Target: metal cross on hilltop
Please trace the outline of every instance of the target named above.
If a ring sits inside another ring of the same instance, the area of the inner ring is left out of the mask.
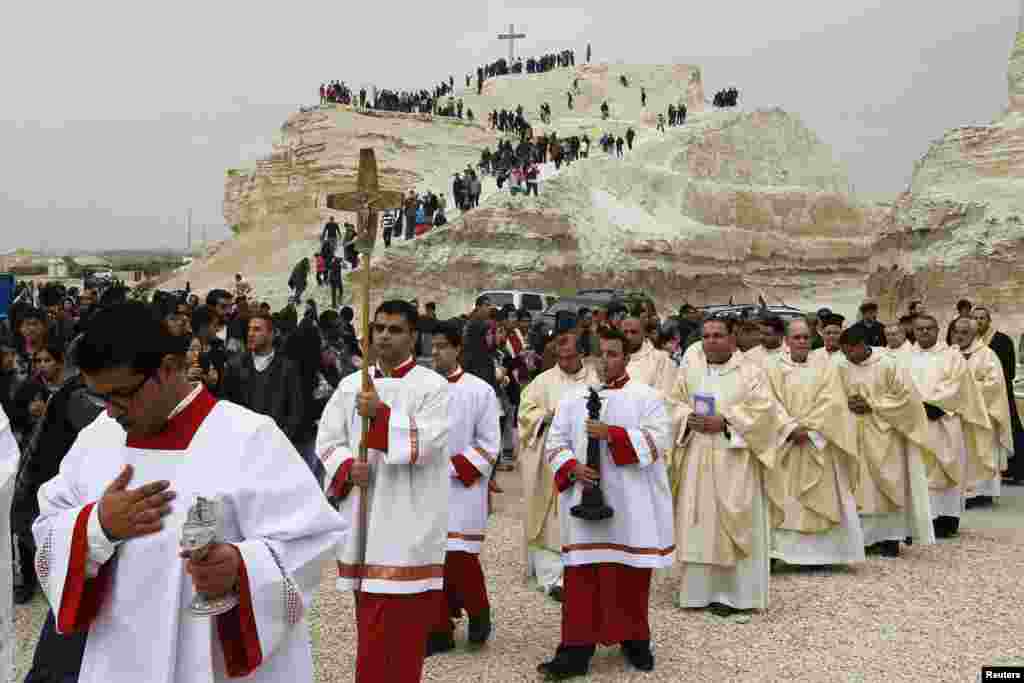
[[[514,44],[516,39],[525,38],[527,34],[523,33],[515,33],[514,24],[510,24],[508,33],[499,34],[498,38],[502,40],[509,40],[509,57],[508,61],[510,68],[514,58]]]

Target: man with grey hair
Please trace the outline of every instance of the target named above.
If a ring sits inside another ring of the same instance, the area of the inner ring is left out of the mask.
[[[935,455],[926,461],[932,512],[936,536],[942,538],[956,536],[964,507],[964,493],[967,464],[967,449],[962,425],[967,424],[988,431],[991,427],[979,389],[958,349],[949,346],[938,339],[939,327],[936,318],[927,314],[920,314],[915,319],[915,331],[917,346],[908,355],[907,368],[923,400],[928,420],[928,436]]]
[[[800,318],[787,322],[787,351],[765,365],[765,371],[773,394],[779,406],[780,422],[776,465],[768,471],[769,489],[783,492],[783,523],[773,531],[772,558],[796,565],[831,565],[865,561],[864,538],[851,483],[859,469],[857,431],[846,411],[847,399],[835,365],[829,356],[810,353],[811,335],[808,323]]]

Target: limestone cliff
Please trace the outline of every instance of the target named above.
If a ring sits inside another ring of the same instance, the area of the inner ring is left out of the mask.
[[[868,294],[879,299],[885,317],[891,318],[904,311],[910,300],[921,299],[932,312],[947,317],[954,310],[956,300],[964,298],[993,307],[998,324],[1016,332],[1024,323],[1024,214],[1024,46],[1024,32],[1018,35],[1010,62],[1010,109],[990,125],[957,127],[935,142],[915,167],[910,188],[896,200],[892,222],[873,251],[872,274],[868,283]]]
[[[537,131],[556,130],[561,137],[586,132],[594,142],[589,158],[560,169],[545,168],[539,198],[513,197],[486,180],[482,206],[411,242],[395,242],[386,252],[378,241],[372,276],[375,297],[417,295],[438,301],[443,316],[464,311],[479,288],[527,287],[562,293],[586,286],[644,288],[663,306],[755,300],[755,296],[810,307],[827,303],[849,312],[863,295],[871,243],[888,224],[891,211],[851,200],[845,167],[799,118],[780,109],[743,112],[705,109],[701,71],[693,66],[583,65],[536,75],[508,76],[486,81],[482,94],[458,93],[480,120],[491,110],[521,105]],[[234,272],[244,272],[264,297],[279,305],[287,294],[285,285],[292,263],[314,251],[319,227],[331,212],[324,208],[326,196],[351,185],[360,147],[375,147],[384,187],[448,192],[452,173],[478,160],[481,149],[498,141],[496,133],[478,125],[422,116],[356,112],[331,106],[289,116],[272,155],[251,170],[229,172],[225,185],[224,217],[242,236],[168,285],[190,281],[196,289],[227,285]],[[595,142],[605,130],[620,136],[631,125],[637,133],[635,148],[619,160],[603,153]],[[685,126],[655,131],[656,113],[683,101],[691,113]],[[551,125],[539,125],[535,111],[546,101],[554,113]],[[569,110],[566,94],[578,79],[578,92]],[[612,120],[601,121],[599,107],[607,100]],[[640,87],[647,89],[647,108],[640,106]]]

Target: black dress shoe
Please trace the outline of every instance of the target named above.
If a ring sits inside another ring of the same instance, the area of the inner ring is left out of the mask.
[[[433,633],[428,636],[426,648],[425,657],[429,657],[433,655],[448,652],[455,649],[455,643],[453,635],[449,633]]]
[[[713,614],[720,617],[728,617],[740,611],[740,610],[724,604],[715,602],[717,603],[711,603],[708,607],[709,611]]]
[[[475,616],[470,616],[468,626],[468,642],[474,645],[483,645],[488,639],[492,630],[492,626],[490,610],[489,608]]]
[[[573,647],[559,646],[553,659],[538,665],[537,671],[545,675],[545,679],[551,681],[558,681],[586,675],[589,671],[589,663],[595,649],[593,646],[587,647]]]
[[[560,603],[563,602],[563,587],[555,585],[549,589],[548,594],[553,600]]]
[[[895,540],[888,540],[880,543],[879,546],[879,552],[882,557],[900,557],[900,552],[899,541]]]
[[[32,601],[36,588],[35,583],[30,585],[23,585],[15,586],[13,590],[13,603],[16,605],[25,605]]]
[[[622,652],[629,663],[635,668],[640,671],[652,671],[654,668],[654,657],[651,651],[649,640],[637,640],[633,641],[625,641],[621,644]]]

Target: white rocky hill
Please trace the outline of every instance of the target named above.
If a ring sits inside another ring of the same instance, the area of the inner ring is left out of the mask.
[[[639,66],[598,64],[487,80],[482,92],[457,92],[477,116],[477,124],[429,116],[356,111],[331,105],[290,116],[272,155],[249,170],[227,172],[224,216],[240,235],[165,286],[191,285],[200,290],[229,285],[234,272],[244,272],[261,296],[280,306],[287,296],[286,280],[295,261],[315,251],[321,224],[333,213],[325,207],[327,195],[350,188],[360,147],[375,147],[384,187],[447,192],[453,172],[479,160],[480,151],[500,138],[478,122],[493,109],[522,107],[537,132],[553,130],[564,136],[587,132],[594,141],[604,131],[622,134],[631,125],[638,134],[636,147],[621,160],[607,156],[594,144],[590,156],[556,173],[546,168],[540,198],[511,197],[487,180],[481,206],[462,216],[450,214],[451,223],[409,243],[397,241],[385,253],[379,240],[373,270],[374,302],[391,295],[439,301],[442,316],[463,312],[479,289],[501,287],[534,288],[563,293],[585,286],[616,286],[649,291],[661,307],[755,300],[757,296],[810,308],[828,303],[851,314],[864,293],[871,243],[891,217],[886,207],[858,203],[849,196],[846,168],[798,117],[779,109],[753,111],[705,109],[700,70],[690,65]],[[682,99],[690,112],[685,126],[655,131],[656,114]],[[537,112],[544,101],[552,106],[552,124],[541,126]],[[577,77],[581,93],[568,111],[565,94]],[[601,122],[599,108],[607,98],[612,120]],[[640,105],[640,87],[647,89],[647,108]],[[620,73],[628,75],[628,89],[619,84]],[[347,282],[345,298],[350,301],[354,288]]]

